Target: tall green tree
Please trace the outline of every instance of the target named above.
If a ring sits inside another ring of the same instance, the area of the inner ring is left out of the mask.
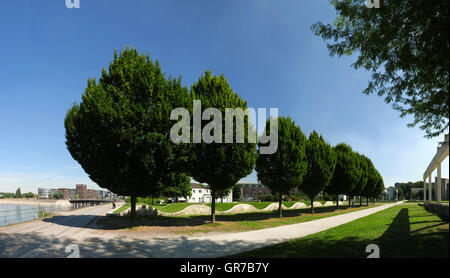
[[[207,183],[211,191],[212,200],[211,209],[211,222],[215,224],[215,203],[219,193],[230,189],[242,178],[250,174],[253,170],[256,158],[256,141],[253,143],[248,141],[248,126],[250,123],[248,115],[244,117],[243,143],[236,143],[238,128],[233,116],[233,123],[231,127],[231,132],[222,132],[222,127],[226,127],[226,118],[225,113],[227,109],[234,109],[239,108],[245,110],[247,109],[247,102],[243,100],[240,96],[233,91],[224,75],[214,77],[210,71],[206,71],[191,87],[191,92],[193,100],[201,100],[201,111],[193,110],[194,118],[196,117],[196,113],[203,114],[206,109],[216,108],[220,111],[219,115],[213,115],[212,121],[202,120],[200,124],[203,134],[212,124],[216,127],[209,130],[209,134],[214,136],[217,141],[205,142],[203,136],[201,140],[197,141],[195,139],[196,134],[195,127],[195,119],[192,122],[193,137],[191,148],[191,176],[197,181],[201,183]],[[233,143],[226,143],[226,135],[231,135],[231,139]]]
[[[367,182],[369,178],[369,171],[370,171],[368,163],[368,158],[365,156],[358,153],[355,153],[358,159],[358,164],[361,171],[361,175],[359,180],[357,183],[357,185],[351,193],[354,196],[359,196],[360,198],[360,206],[362,206],[362,198],[364,190],[367,185]]]
[[[259,154],[256,163],[256,168],[258,180],[270,189],[274,193],[278,193],[279,209],[279,217],[282,218],[282,202],[283,194],[288,194],[292,189],[300,187],[307,169],[306,147],[307,143],[306,137],[301,130],[290,117],[278,117],[278,148],[276,152],[272,154]],[[270,118],[266,123],[265,133],[270,129]],[[263,147],[269,144],[260,142],[258,144],[259,147]]]
[[[384,190],[384,183],[383,179],[381,175],[377,170],[376,173],[376,182],[374,188],[374,189],[371,193],[371,197],[373,201],[375,198],[379,198],[382,194]]]
[[[164,178],[161,184],[160,191],[161,192],[157,195],[174,198],[183,197],[187,199],[192,195],[192,188],[190,182],[190,176],[184,173],[171,172]]]
[[[363,68],[372,72],[372,79],[363,93],[367,94],[376,93],[380,96],[385,96],[385,103],[392,103],[394,109],[399,110],[401,118],[407,115],[413,115],[415,120],[407,126],[414,126],[420,123],[420,128],[425,130],[426,137],[434,137],[446,131],[449,125],[449,1],[433,0],[416,0],[410,1],[380,0],[380,8],[367,8],[362,0],[330,0],[337,12],[337,17],[333,24],[316,23],[311,27],[314,33],[329,42],[327,46],[331,56],[351,55],[355,53],[359,56],[353,65],[354,69]]]
[[[187,160],[184,144],[174,144],[170,139],[170,130],[173,124],[170,119],[170,113],[174,108],[189,106],[190,100],[187,88],[183,87],[180,79],[166,78],[158,62],[153,62],[148,55],[141,54],[133,48],[126,48],[120,53],[114,52],[114,58],[108,70],[103,69],[99,83],[94,79],[89,79],[80,104],[74,104],[68,111],[65,119],[66,137],[66,145],[71,155],[82,167],[92,180],[100,186],[120,195],[131,196],[131,215],[130,220],[132,226],[136,213],[136,198],[152,195],[160,189],[169,173],[184,172],[183,165]]]
[[[15,198],[21,198],[22,196],[20,187],[16,190],[15,194]]]
[[[367,179],[366,185],[360,194],[359,192],[360,196],[361,196],[365,197],[367,201],[367,205],[368,205],[368,201],[373,195],[377,188],[378,177],[379,177],[378,173],[372,162],[369,158],[365,157],[364,156],[365,166],[367,170],[365,171]]]
[[[233,187],[232,192],[233,201],[239,201],[241,198],[242,197],[241,186],[240,184],[237,184]]]
[[[352,148],[348,145],[344,143],[340,143],[333,147],[333,149],[336,155],[336,164],[332,179],[331,180],[329,185],[325,188],[325,192],[329,194],[336,195],[336,206],[338,209],[338,194],[347,194],[353,191],[355,187],[357,187],[362,175],[362,170],[360,167],[357,155],[353,152]]]
[[[322,135],[319,136],[315,130],[310,135],[307,141],[306,147],[307,167],[307,171],[304,177],[303,182],[299,189],[309,197],[311,201],[311,213],[314,213],[314,198],[328,186],[333,176],[337,160],[336,154],[331,146],[323,139]]]

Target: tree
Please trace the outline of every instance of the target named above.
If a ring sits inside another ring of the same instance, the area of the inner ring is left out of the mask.
[[[367,201],[367,206],[369,198],[373,197],[373,195],[377,188],[377,186],[379,175],[373,164],[369,158],[365,157],[364,156],[366,171],[365,171],[367,178],[366,186],[361,193],[360,191],[360,195],[365,197]]]
[[[154,193],[154,194],[162,196],[175,198],[182,197],[188,199],[192,194],[192,188],[190,183],[190,179],[189,175],[183,173],[181,174],[174,172],[168,174],[161,185],[159,189],[160,193]]]
[[[241,198],[241,185],[239,184],[235,184],[235,185],[232,190],[233,201],[239,201]]]
[[[311,201],[311,213],[314,213],[314,198],[322,191],[326,188],[332,179],[337,161],[336,155],[332,147],[323,139],[322,135],[319,136],[315,130],[310,135],[306,144],[307,170],[301,186],[299,189],[309,197]]]
[[[367,185],[367,182],[369,178],[370,173],[368,172],[370,171],[367,157],[358,153],[356,153],[358,160],[359,167],[361,171],[361,175],[359,180],[353,191],[351,192],[352,196],[359,196],[360,198],[360,206],[362,206],[362,199],[363,193]]]
[[[54,199],[62,199],[64,196],[62,192],[58,190],[59,191],[55,191],[52,196]]]
[[[22,189],[18,188],[15,193],[15,196],[13,197],[17,198],[21,198],[22,197],[21,190]]]
[[[336,195],[336,208],[338,208],[338,194],[347,194],[353,191],[355,187],[357,187],[362,174],[362,170],[360,167],[357,155],[353,152],[352,148],[348,145],[344,143],[341,143],[336,145],[333,149],[336,155],[336,164],[332,179],[331,180],[329,185],[324,189],[327,193]]]
[[[256,163],[256,168],[258,180],[266,186],[271,189],[272,193],[278,193],[279,209],[279,217],[282,218],[282,204],[283,194],[288,194],[294,188],[300,187],[307,169],[306,147],[307,143],[306,137],[301,130],[290,117],[278,117],[278,148],[276,152],[272,154],[259,154]],[[271,119],[266,122],[266,127],[264,132],[267,132],[270,128]],[[260,142],[258,144],[259,148],[269,144]]]
[[[380,197],[384,190],[384,182],[382,176],[378,173],[380,172],[376,171],[376,181],[374,189],[371,194],[372,199],[373,198],[377,198]]]
[[[335,8],[338,15],[333,25],[318,22],[312,26],[313,32],[324,39],[334,41],[327,45],[331,56],[350,55],[354,52],[360,54],[353,66],[356,70],[361,67],[372,72],[372,79],[363,93],[368,94],[376,92],[380,96],[385,96],[385,103],[393,103],[393,108],[401,112],[400,116],[413,115],[415,120],[407,126],[411,127],[421,123],[420,128],[424,130],[428,138],[434,137],[446,131],[449,126],[449,19],[448,15],[449,1],[431,0],[398,1],[388,0],[381,1],[380,8],[368,9],[361,0],[331,0],[332,4]]]
[[[158,62],[153,62],[148,55],[139,54],[136,49],[126,48],[118,55],[114,51],[114,59],[109,68],[109,73],[104,68],[98,84],[95,79],[89,79],[80,104],[74,104],[65,117],[66,144],[70,153],[94,182],[116,194],[131,197],[131,212],[130,223],[133,224],[136,213],[136,197],[151,195],[165,184],[164,179],[171,173],[183,172],[183,165],[187,160],[184,144],[173,144],[170,139],[170,129],[173,124],[170,119],[170,113],[174,108],[187,106],[190,100],[187,88],[183,87],[180,79],[166,78]]]
[[[210,129],[209,134],[214,136],[214,141],[210,142],[205,142],[204,138],[196,142],[194,137],[191,146],[192,153],[190,162],[191,168],[190,173],[195,180],[201,183],[207,183],[211,191],[212,200],[211,209],[211,222],[215,224],[215,203],[218,192],[223,192],[229,189],[233,186],[242,178],[250,174],[254,167],[256,157],[255,153],[256,147],[256,143],[249,142],[248,137],[248,126],[250,123],[247,115],[243,118],[244,126],[243,143],[236,143],[237,134],[238,130],[233,118],[233,124],[231,128],[231,132],[222,132],[222,127],[225,126],[225,120],[226,116],[222,117],[226,110],[239,108],[245,110],[247,109],[247,102],[243,100],[233,91],[224,75],[219,76],[213,76],[210,71],[206,71],[191,87],[191,93],[194,101],[201,100],[201,111],[193,110],[194,118],[196,113],[206,115],[205,110],[212,111],[208,108],[217,108],[219,111],[219,115],[213,115],[214,119],[210,122],[204,120],[200,123],[203,134],[213,124],[215,128]],[[231,135],[232,143],[226,143],[226,134]],[[192,126],[193,136],[196,136],[195,126]],[[196,125],[193,120],[192,125]]]

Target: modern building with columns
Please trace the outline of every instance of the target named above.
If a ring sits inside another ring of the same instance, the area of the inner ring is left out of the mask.
[[[424,188],[424,198],[424,202],[432,202],[432,174],[435,169],[437,170],[436,185],[437,192],[436,193],[437,197],[437,201],[440,203],[442,200],[441,195],[442,197],[441,188],[442,188],[441,183],[441,164],[443,160],[449,156],[449,134],[446,134],[444,142],[440,142],[435,155],[426,170],[423,176]],[[428,193],[429,194],[425,194],[425,193],[428,188]],[[426,195],[428,195],[428,200],[426,200]]]

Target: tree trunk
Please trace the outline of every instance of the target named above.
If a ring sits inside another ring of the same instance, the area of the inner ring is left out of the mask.
[[[279,196],[280,194],[279,199],[279,218],[282,218],[282,195],[280,192]]]
[[[360,196],[360,208],[362,205],[362,196]]]
[[[313,199],[314,201],[314,198],[310,198],[311,200],[311,213],[314,214],[314,204],[312,203],[314,203]]]
[[[349,202],[348,206],[350,209],[351,206],[351,202],[352,196],[349,196],[348,200]]]
[[[135,222],[136,212],[136,196],[131,196],[131,207],[130,222],[130,226],[133,226]]]
[[[369,203],[369,198],[366,198],[366,204],[368,207]]]
[[[212,202],[211,205],[211,223],[214,224],[215,224],[215,204],[216,194],[215,189],[211,189]]]
[[[337,193],[336,198],[336,209],[339,209],[339,196]]]

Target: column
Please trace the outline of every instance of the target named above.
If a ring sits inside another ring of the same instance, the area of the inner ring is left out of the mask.
[[[432,189],[431,176],[432,176],[430,173],[429,180],[429,186],[428,184],[429,188],[428,187],[429,194],[429,202],[432,202]]]
[[[436,180],[437,186],[437,200],[440,205],[441,201],[441,164],[440,161],[437,165],[437,182]]]
[[[426,178],[424,178],[423,183],[424,186],[423,191],[423,198],[425,204],[426,201]]]

